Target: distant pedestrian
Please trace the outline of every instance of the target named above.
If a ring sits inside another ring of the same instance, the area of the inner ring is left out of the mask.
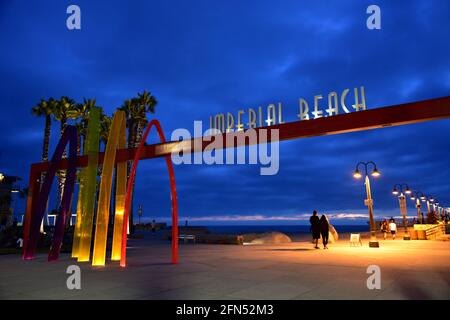
[[[327,216],[324,214],[323,214],[320,219],[320,231],[322,238],[324,249],[328,249],[327,244],[328,244],[330,225]]]
[[[153,234],[156,230],[156,223],[154,219],[153,219],[151,223],[151,227]]]
[[[318,245],[318,241],[320,237],[320,222],[316,209],[315,211],[314,209],[313,214],[310,218],[310,222],[311,226],[310,229],[312,234],[313,242],[314,244],[315,242],[315,249],[319,249]]]
[[[381,232],[383,233],[383,237],[385,241],[386,240],[389,227],[388,223],[386,219],[383,219],[385,220],[381,222]]]
[[[394,219],[391,219],[391,222],[389,224],[389,228],[391,232],[392,236],[392,238],[394,241],[396,237],[397,227],[397,226]]]

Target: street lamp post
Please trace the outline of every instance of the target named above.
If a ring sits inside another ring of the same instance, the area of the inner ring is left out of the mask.
[[[435,209],[435,219],[436,217],[437,221],[440,221],[441,219],[441,210],[440,203],[437,199],[433,199],[436,201],[434,201]]]
[[[424,201],[425,197],[422,192],[418,191],[416,192],[415,192],[411,195],[410,199],[414,201],[415,199],[416,203],[415,207],[417,208],[418,220],[421,225],[423,222],[423,215],[421,211],[421,205],[420,200]]]
[[[440,204],[438,200],[436,198],[434,203],[435,207],[435,209],[439,214],[439,204]]]
[[[399,203],[400,207],[400,212],[403,218],[403,224],[405,232],[403,239],[406,240],[410,240],[410,235],[408,231],[407,214],[407,210],[406,199],[405,194],[406,194],[410,195],[412,192],[410,188],[409,188],[407,184],[401,183],[403,184],[398,184],[394,185],[392,193],[398,196]],[[402,188],[405,187],[405,189]],[[398,189],[396,188],[399,187]]]
[[[371,196],[370,182],[368,172],[368,167],[370,163],[373,167],[371,174],[374,178],[380,176],[380,172],[377,169],[376,164],[372,161],[367,162],[359,162],[356,166],[355,172],[354,172],[353,176],[358,179],[363,178],[359,168],[362,164],[365,170],[365,181],[366,193],[367,197],[364,202],[364,203],[368,208],[370,223],[370,236],[369,247],[374,247],[378,248],[379,244],[376,238],[376,229],[374,220],[373,215],[373,200]]]
[[[428,196],[427,198],[426,196],[427,208],[428,212],[427,213],[427,221],[428,219],[427,224],[429,221],[429,219],[431,219],[432,212],[431,209],[431,205],[433,205],[434,200],[433,196]],[[433,209],[434,211],[434,206]]]

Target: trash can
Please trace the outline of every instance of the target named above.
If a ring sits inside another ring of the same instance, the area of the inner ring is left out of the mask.
[[[417,230],[417,234],[418,240],[427,240],[426,235],[426,231],[424,230]]]

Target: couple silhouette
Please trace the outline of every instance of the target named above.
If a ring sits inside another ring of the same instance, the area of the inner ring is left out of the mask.
[[[324,249],[328,249],[327,245],[328,243],[330,227],[330,224],[326,215],[324,214],[319,218],[318,214],[316,210],[315,211],[314,209],[313,214],[310,218],[311,229],[310,227],[310,229],[312,234],[313,242],[315,245],[315,249],[319,249],[318,242],[320,238],[322,238],[322,242],[324,247]]]

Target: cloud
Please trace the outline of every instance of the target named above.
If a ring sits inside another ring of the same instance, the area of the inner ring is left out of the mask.
[[[66,95],[76,98],[93,97],[110,114],[126,99],[145,89],[152,91],[159,100],[155,115],[162,124],[167,138],[175,128],[192,128],[194,119],[208,122],[209,115],[281,102],[286,113],[296,114],[299,96],[310,100],[316,95],[365,85],[368,107],[373,108],[448,95],[450,91],[450,43],[448,39],[450,4],[446,1],[400,3],[389,1],[378,1],[382,11],[382,31],[369,31],[366,27],[366,4],[352,1],[315,2],[295,1],[234,1],[220,2],[187,1],[156,2],[138,1],[131,3],[113,0],[107,4],[84,0],[78,0],[82,13],[82,30],[73,33],[65,28],[67,1],[53,5],[43,2],[2,2],[0,13],[0,45],[7,50],[0,50],[0,111],[2,122],[0,129],[0,167],[2,171],[21,176],[26,182],[30,164],[39,161],[44,121],[30,115],[30,108],[42,98]],[[264,217],[288,217],[299,212],[310,212],[314,209],[327,212],[343,212],[345,208],[352,208],[351,212],[365,212],[363,183],[352,179],[351,174],[358,161],[374,160],[383,174],[380,179],[372,181],[376,212],[397,212],[397,201],[389,192],[395,183],[407,182],[414,189],[433,195],[444,203],[450,203],[450,171],[448,167],[450,126],[449,119],[401,127],[283,142],[280,146],[280,170],[277,176],[261,177],[257,166],[175,166],[181,216],[199,217],[252,216],[256,213]],[[170,217],[170,196],[168,179],[163,158],[140,162],[136,185],[135,206],[142,203],[145,216]],[[59,124],[54,122],[50,150],[54,150],[59,134]],[[149,142],[158,141],[153,135]]]

